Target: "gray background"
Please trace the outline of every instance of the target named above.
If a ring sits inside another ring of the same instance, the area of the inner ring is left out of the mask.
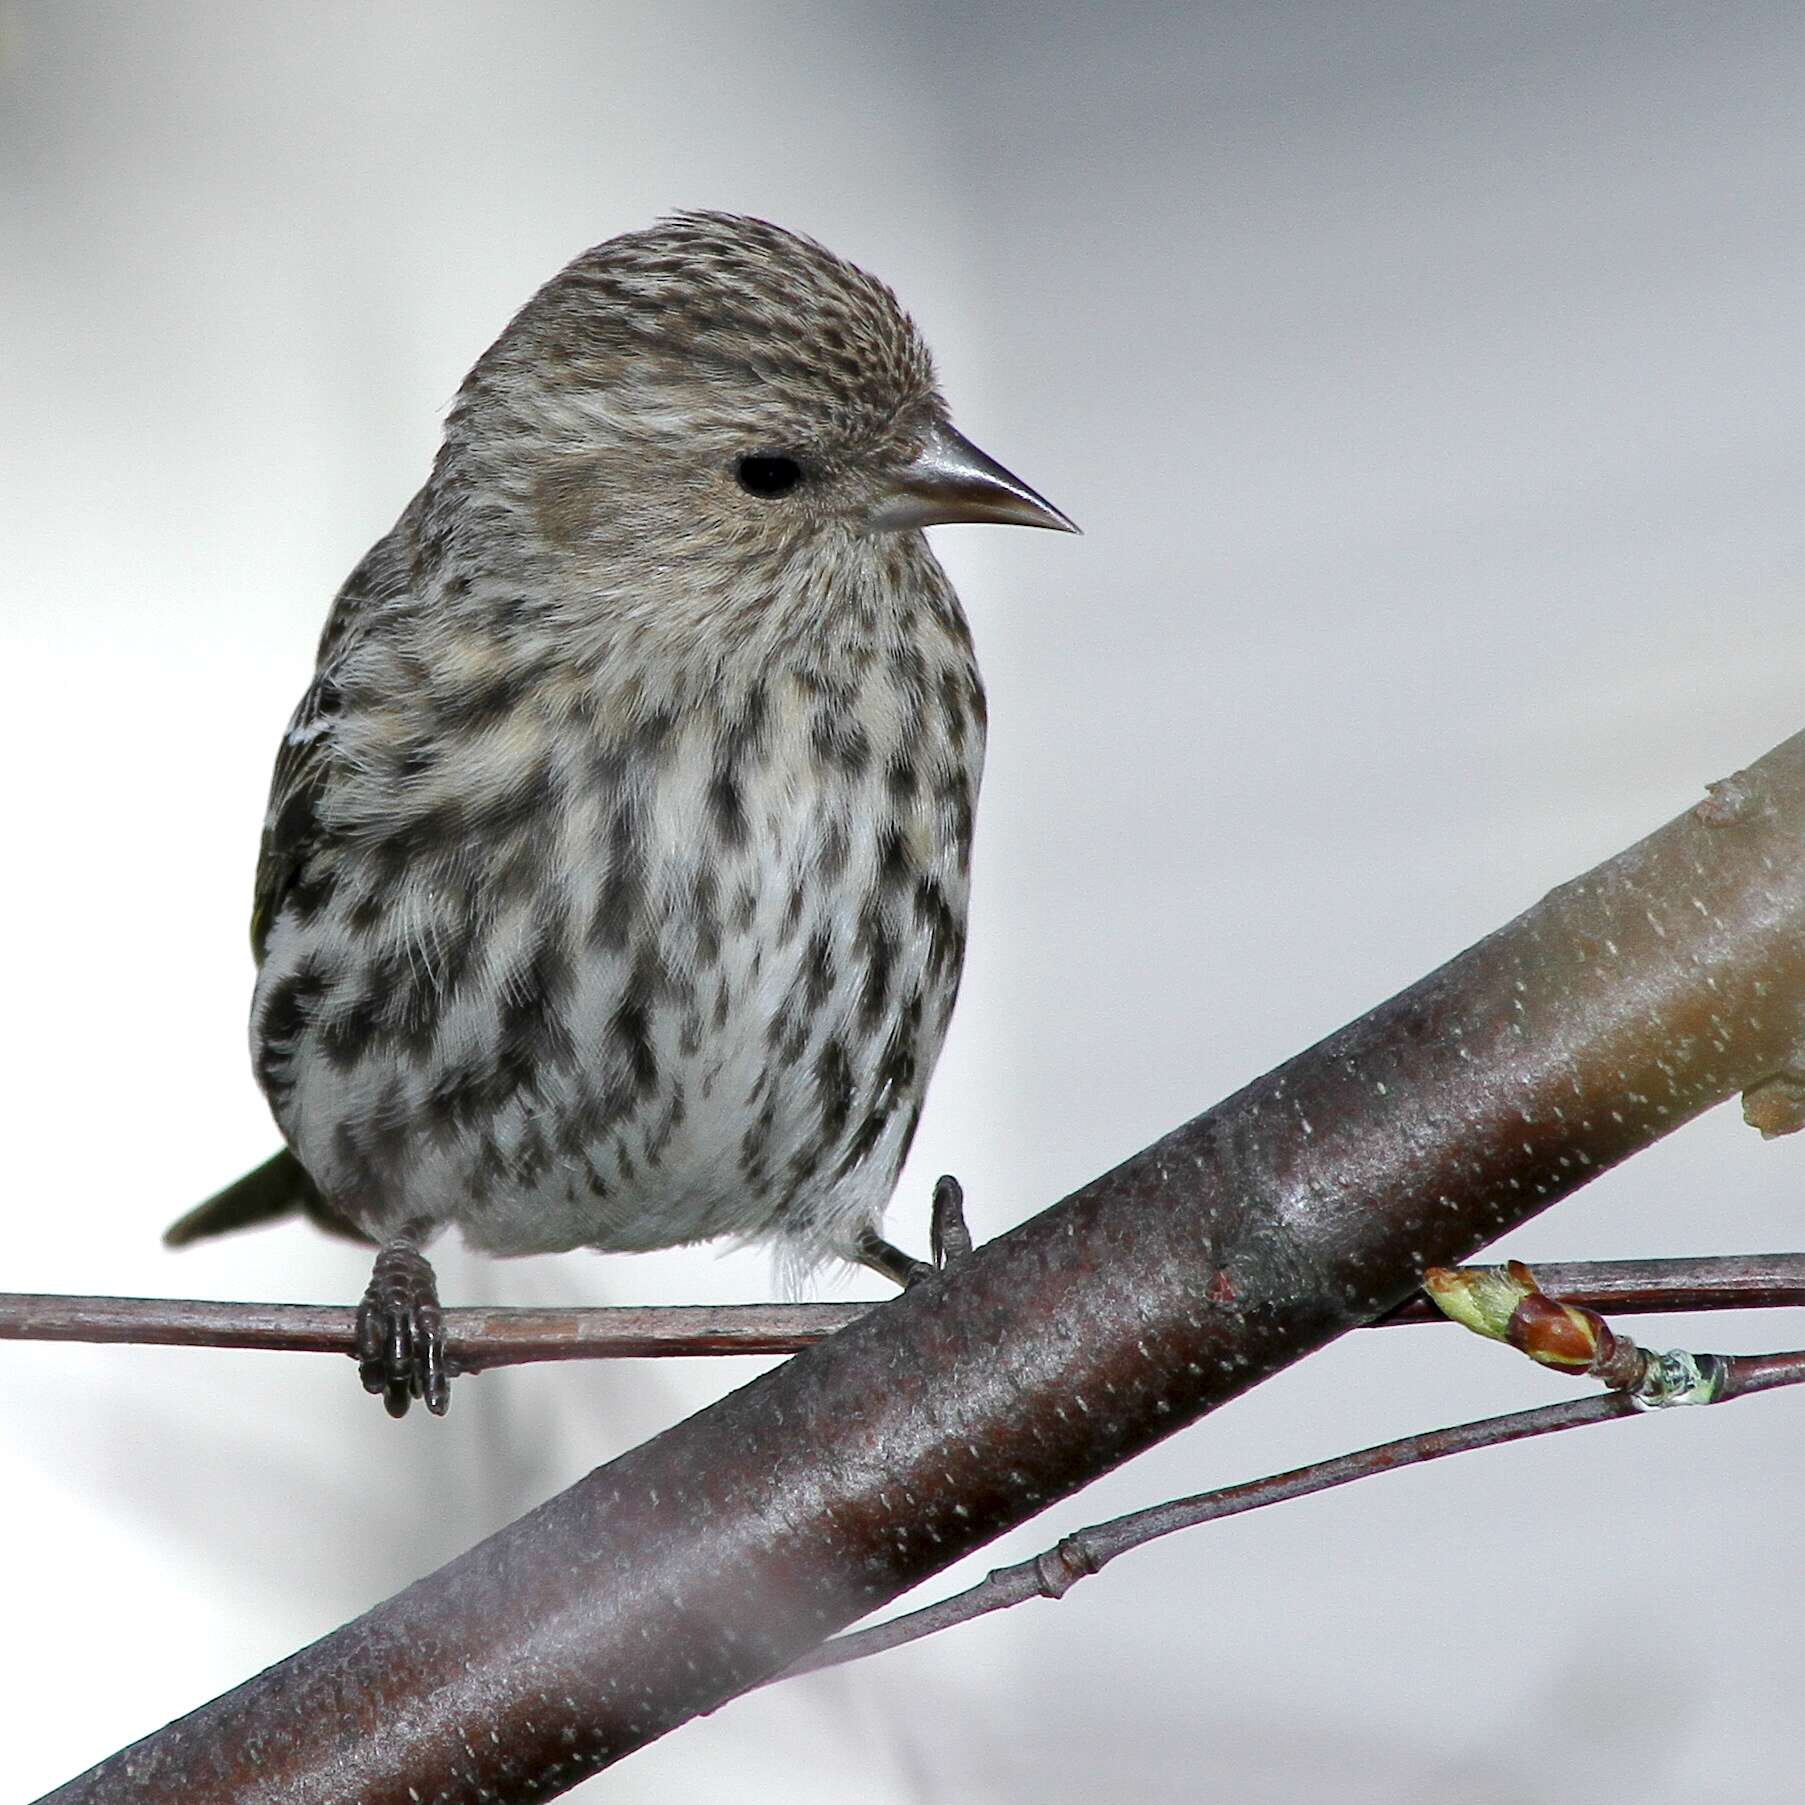
[[[936,535],[971,610],[995,705],[968,988],[892,1225],[919,1247],[933,1173],[961,1172],[980,1234],[1001,1230],[1429,968],[1799,726],[1805,14],[1791,5],[972,6],[0,5],[0,628],[7,1287],[351,1301],[365,1258],[291,1226],[176,1258],[157,1245],[163,1223],[274,1144],[243,1053],[248,886],[268,765],[331,590],[419,483],[461,374],[527,293],[580,247],[684,204],[749,209],[808,231],[890,279],[927,329],[963,428],[1083,522],[1083,540],[954,528]],[[1140,1553],[1069,1597],[726,1708],[593,1786],[619,1800],[1531,1800],[1558,1788],[1656,1805],[1791,1797],[1805,1753],[1798,1647],[1801,1399],[1784,1397],[1479,1456],[1261,1514]],[[289,1356],[9,1346],[0,1351],[7,1793],[31,1795],[313,1637],[748,1373],[725,1362],[529,1370],[461,1383],[450,1418],[390,1424],[338,1362]],[[1421,1427],[1562,1394],[1562,1383],[1452,1332],[1355,1337],[1053,1512],[958,1577],[1102,1515]],[[1527,1257],[1646,1255],[1797,1245],[1802,1146],[1764,1146],[1722,1110],[1510,1240]],[[710,1251],[497,1265],[446,1255],[451,1300],[735,1300],[767,1294],[765,1260]],[[1698,1326],[1693,1345],[1784,1345],[1796,1319]]]

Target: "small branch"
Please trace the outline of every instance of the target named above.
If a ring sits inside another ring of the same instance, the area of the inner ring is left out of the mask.
[[[969,1590],[866,1629],[850,1632],[824,1643],[768,1683],[873,1655],[1034,1598],[1058,1598],[1121,1554],[1179,1531],[1428,1461],[1638,1414],[1641,1406],[1624,1390],[1611,1391],[1417,1434],[1288,1471],[1137,1511],[1077,1532],[1030,1559],[995,1570]],[[1758,1355],[1708,1356],[1721,1364],[1722,1381],[1713,1403],[1805,1381],[1805,1351]]]
[[[719,1306],[530,1308],[466,1307],[444,1311],[448,1352],[459,1373],[531,1361],[597,1358],[790,1353],[822,1341],[874,1307],[868,1303]],[[354,1355],[354,1308],[338,1306],[0,1293],[0,1340],[46,1340],[279,1350]]]
[[[1589,1262],[1536,1262],[1535,1271],[1543,1292],[1558,1301],[1621,1315],[1724,1310],[1805,1307],[1805,1253],[1775,1253],[1703,1257]],[[1370,1326],[1434,1323],[1445,1319],[1426,1293],[1419,1291]]]
[[[527,1362],[605,1358],[788,1354],[814,1345],[866,1314],[873,1303],[771,1305],[540,1308],[464,1307],[444,1311],[448,1353],[460,1374]],[[354,1315],[352,1307],[202,1300],[0,1293],[0,1340],[45,1340],[354,1354]],[[1778,1253],[1681,1259],[1537,1264],[1536,1277],[1547,1295],[1561,1302],[1625,1314],[1805,1306],[1805,1253]],[[1421,1293],[1368,1326],[1385,1327],[1445,1320]]]

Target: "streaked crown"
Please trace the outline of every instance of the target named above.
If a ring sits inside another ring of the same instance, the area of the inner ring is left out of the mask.
[[[917,433],[943,414],[930,353],[889,286],[806,237],[758,219],[715,212],[687,212],[596,246],[577,257],[534,295],[472,372],[459,411],[502,397],[517,416],[535,414],[554,431],[560,416],[601,409],[650,433],[694,434],[761,423],[779,437],[805,426],[827,449]]]

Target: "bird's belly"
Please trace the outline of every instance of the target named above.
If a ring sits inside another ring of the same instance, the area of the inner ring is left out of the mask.
[[[875,848],[848,847],[840,883],[810,882],[818,838],[799,832],[786,852],[714,882],[681,857],[649,873],[644,932],[581,952],[559,998],[548,1002],[558,1055],[540,1059],[490,1125],[472,1168],[493,1171],[496,1182],[476,1184],[461,1224],[471,1244],[496,1252],[552,1251],[582,1245],[619,1250],[647,1249],[723,1236],[786,1235],[813,1251],[844,1251],[883,1209],[911,1135],[956,989],[957,963],[914,925],[914,890],[885,896]]]

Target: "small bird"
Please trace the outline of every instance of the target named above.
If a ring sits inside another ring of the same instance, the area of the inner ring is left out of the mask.
[[[380,1248],[357,1318],[360,1376],[398,1417],[415,1397],[442,1415],[450,1394],[436,1284],[423,1248],[448,1224],[490,1254],[652,1249],[722,1237],[770,1240],[796,1269],[839,1256],[906,1284],[927,1271],[879,1233],[959,988],[987,707],[965,614],[920,529],[941,522],[999,522],[1077,531],[1064,515],[953,429],[924,340],[887,286],[809,239],[755,218],[691,211],[583,252],[531,298],[462,383],[428,481],[339,591],[275,766],[254,892],[251,1055],[287,1149],[174,1224],[172,1246],[296,1211]]]

